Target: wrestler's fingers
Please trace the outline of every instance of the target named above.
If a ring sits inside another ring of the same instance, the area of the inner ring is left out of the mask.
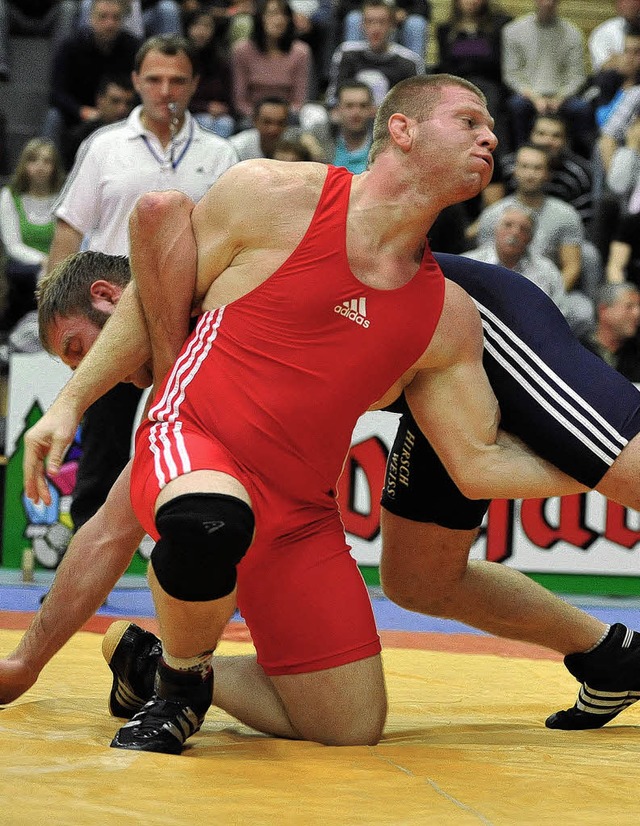
[[[45,460],[50,450],[50,437],[39,437],[35,427],[25,434],[24,443],[23,472],[25,495],[35,503],[43,501],[48,505],[51,500],[45,473]]]
[[[31,687],[35,682],[38,675],[28,670],[21,661],[12,659],[11,654],[9,656],[0,660],[0,704],[4,705],[17,699]]]
[[[43,501],[47,506],[51,504],[50,494],[43,467],[41,469],[37,469],[33,471],[29,477],[25,477],[24,485],[25,495],[35,504]]]
[[[36,480],[25,477],[24,482],[24,489],[25,495],[28,499],[34,503],[40,502],[40,497],[38,491],[38,485]]]
[[[37,443],[32,442],[29,431],[25,436],[24,442],[23,471],[24,490],[28,498],[35,502],[39,500],[38,491],[38,477],[44,470],[44,466],[38,455]]]
[[[54,476],[58,474],[63,463],[67,451],[72,441],[68,437],[53,435],[49,452],[49,457],[47,463],[47,471],[50,476]]]
[[[30,451],[26,450],[23,463],[23,468],[24,486],[25,494],[32,502],[37,503],[43,500],[48,506],[51,502],[49,488],[46,480],[45,471],[44,460],[39,458],[34,451]]]

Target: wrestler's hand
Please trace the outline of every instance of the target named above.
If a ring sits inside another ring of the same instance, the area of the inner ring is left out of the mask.
[[[68,407],[54,403],[39,421],[26,432],[24,439],[24,448],[23,469],[25,494],[34,502],[42,501],[48,505],[52,503],[45,473],[45,461],[48,456],[47,471],[52,477],[58,473],[67,449],[74,439],[80,417]]]
[[[6,704],[12,702],[17,699],[34,685],[38,678],[39,674],[28,668],[22,660],[9,656],[0,660],[0,704]]]

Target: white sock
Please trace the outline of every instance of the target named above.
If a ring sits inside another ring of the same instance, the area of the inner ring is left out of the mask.
[[[174,657],[165,650],[163,650],[162,658],[167,666],[172,669],[179,672],[186,672],[194,674],[199,674],[204,680],[211,669],[211,658],[214,650],[205,651],[199,654],[189,658],[182,658]]]
[[[591,647],[582,653],[588,654],[595,650],[606,638],[609,633],[611,626],[608,624],[604,633],[600,639]]]

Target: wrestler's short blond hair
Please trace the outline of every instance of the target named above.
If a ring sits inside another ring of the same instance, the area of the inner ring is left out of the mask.
[[[461,87],[470,91],[478,97],[482,104],[486,106],[486,97],[477,86],[463,78],[448,74],[434,74],[413,76],[397,83],[386,95],[379,107],[374,121],[372,146],[369,155],[369,164],[373,163],[378,155],[389,145],[390,139],[388,124],[390,117],[398,112],[419,121],[425,121],[440,101],[443,89],[453,86]]]

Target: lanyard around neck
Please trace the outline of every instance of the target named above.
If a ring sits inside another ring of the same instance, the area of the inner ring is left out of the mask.
[[[182,150],[176,158],[175,155],[175,141],[172,137],[170,147],[170,159],[168,160],[157,152],[146,134],[142,133],[142,138],[148,150],[157,161],[163,169],[169,167],[175,171],[187,152],[192,142],[194,133],[194,121],[191,119],[188,137]]]

